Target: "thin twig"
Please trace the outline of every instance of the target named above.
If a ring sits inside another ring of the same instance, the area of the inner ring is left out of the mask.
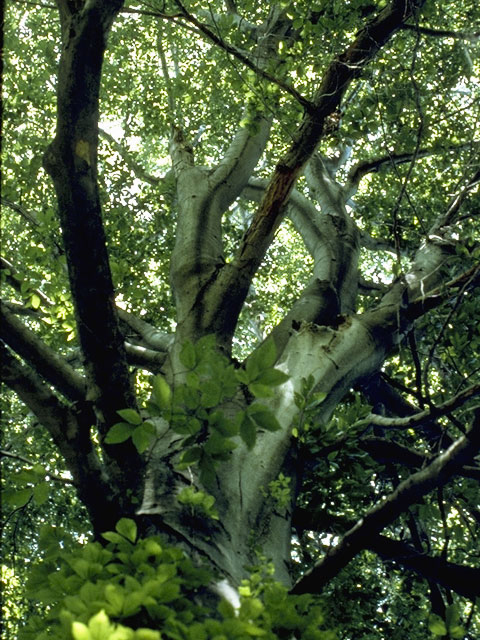
[[[451,38],[475,41],[475,40],[480,39],[480,32],[471,32],[448,30],[435,29],[418,25],[404,24],[401,27],[402,30],[413,31],[420,34],[436,37],[445,38]]]
[[[203,34],[215,44],[223,49],[228,53],[235,57],[258,75],[273,83],[283,90],[291,95],[308,111],[313,108],[312,102],[303,96],[293,87],[287,83],[280,80],[268,72],[262,69],[252,62],[248,56],[242,52],[236,47],[227,43],[213,32],[209,27],[202,23],[190,13],[187,10],[179,0],[175,0],[175,2],[182,12],[184,18],[190,22]]]
[[[20,461],[25,463],[32,467],[36,464],[27,458],[21,455],[13,453],[9,451],[1,449],[0,452],[0,457],[8,457],[12,459]],[[62,477],[45,470],[45,476],[57,482],[67,485],[72,485],[73,481]]]

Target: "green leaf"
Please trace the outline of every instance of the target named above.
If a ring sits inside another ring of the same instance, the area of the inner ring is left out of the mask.
[[[236,614],[233,605],[229,602],[223,598],[219,604],[217,608],[220,613],[224,619],[231,619],[235,618]]]
[[[161,635],[159,631],[152,630],[147,628],[138,628],[135,632],[135,640],[161,640]]]
[[[246,362],[246,367],[247,373],[250,373],[249,369],[253,370],[256,369],[260,372],[271,368],[275,364],[277,352],[275,343],[272,339],[268,339],[258,347],[249,357]]]
[[[46,473],[45,467],[43,465],[36,463],[32,468],[32,470],[34,474],[43,478],[45,477]]]
[[[168,384],[165,379],[162,375],[159,374],[154,376],[153,381],[153,387],[152,396],[153,400],[159,408],[165,409],[169,408],[171,402],[172,394],[171,390]]]
[[[244,384],[248,384],[250,382],[250,378],[246,371],[243,369],[237,369],[235,372],[235,376],[238,381]]]
[[[239,428],[237,424],[231,420],[227,419],[224,414],[222,410],[218,410],[213,412],[209,415],[208,420],[210,427],[218,432],[225,437],[231,437],[237,435]]]
[[[193,371],[189,371],[186,376],[186,385],[194,389],[199,389],[201,385],[201,382],[199,377],[197,373]]]
[[[286,382],[289,378],[289,376],[283,372],[277,369],[270,369],[263,372],[256,378],[255,382],[260,383],[264,385],[271,386],[277,386]]]
[[[246,414],[240,426],[240,436],[250,450],[254,447],[256,440],[256,435],[257,427],[255,422]]]
[[[255,405],[251,405],[247,411],[247,412],[252,418],[259,427],[268,431],[273,432],[280,430],[281,426],[272,411],[265,407],[262,407],[261,410],[252,411],[251,409],[255,407]]]
[[[443,636],[447,634],[447,628],[442,618],[436,614],[432,614],[429,619],[428,623],[428,627],[431,632],[439,636]]]
[[[106,435],[104,442],[108,444],[115,444],[123,442],[127,440],[131,436],[133,431],[133,427],[129,424],[125,423],[115,423],[109,430]]]
[[[182,455],[181,462],[185,464],[192,464],[198,461],[201,457],[202,453],[202,449],[197,446],[186,450]]]
[[[189,387],[184,387],[184,391],[183,395],[185,404],[187,408],[192,410],[197,409],[200,403],[200,391]]]
[[[171,602],[179,597],[180,593],[180,587],[178,583],[174,582],[169,582],[161,585],[156,594],[156,598],[157,602],[162,603],[167,603]]]
[[[87,578],[89,569],[89,562],[82,558],[77,558],[70,563],[73,570],[79,577],[84,579]]]
[[[92,637],[88,628],[85,624],[77,621],[72,622],[72,633],[74,640],[92,640]]]
[[[249,390],[256,398],[262,398],[273,397],[274,393],[271,387],[263,384],[255,383],[257,382],[253,382],[248,385]]]
[[[139,453],[141,454],[145,452],[151,444],[153,440],[152,433],[150,429],[144,425],[140,425],[133,431],[132,436],[132,440],[134,445]]]
[[[201,428],[201,424],[198,419],[194,418],[190,418],[187,416],[181,416],[172,421],[171,426],[172,430],[179,434],[186,435],[194,435],[198,433]]]
[[[445,618],[446,624],[448,629],[457,624],[459,620],[459,612],[458,607],[455,603],[448,606],[445,611]]]
[[[112,584],[107,584],[105,588],[105,595],[106,599],[110,606],[108,608],[110,615],[118,616],[122,611],[125,599],[125,593],[123,589],[118,585]]]
[[[313,409],[320,405],[324,401],[327,396],[328,395],[324,392],[317,392],[312,395],[312,396],[306,407],[308,409]]]
[[[27,488],[16,491],[5,491],[3,495],[6,502],[11,505],[18,508],[22,507],[27,504],[32,496],[32,489]]]
[[[35,501],[37,505],[41,505],[46,502],[50,494],[50,485],[46,482],[42,482],[33,487],[33,496]]]
[[[137,535],[137,526],[134,520],[127,518],[123,518],[118,521],[116,527],[116,531],[123,536],[128,540],[134,543],[136,539]]]
[[[181,363],[188,369],[193,369],[196,364],[196,356],[195,349],[193,345],[189,340],[183,346],[180,352],[179,357]]]
[[[227,453],[231,451],[236,448],[236,444],[232,440],[225,438],[218,433],[214,431],[210,436],[204,446],[204,451],[214,457],[222,453]]]
[[[110,623],[109,619],[104,610],[102,610],[91,618],[88,624],[88,627],[94,640],[103,640],[111,637],[111,633],[114,629],[113,625]]]
[[[219,384],[212,380],[206,380],[202,386],[201,405],[206,408],[210,408],[218,406],[221,400],[222,394],[221,388]]]
[[[33,309],[38,309],[40,305],[41,301],[40,297],[37,295],[39,294],[33,293],[30,299],[30,303]]]
[[[134,425],[138,425],[142,423],[142,419],[138,412],[133,409],[128,408],[126,409],[118,410],[117,412],[120,416],[122,418],[128,423]]]
[[[210,487],[214,485],[216,481],[215,463],[209,455],[204,452],[199,462],[200,476],[200,480],[205,487]]]

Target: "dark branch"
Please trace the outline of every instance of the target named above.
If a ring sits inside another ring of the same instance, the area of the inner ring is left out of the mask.
[[[478,145],[480,141],[477,140],[464,144],[440,148],[420,149],[416,152],[397,154],[389,154],[375,158],[362,161],[353,166],[349,172],[345,184],[346,191],[349,197],[352,197],[355,190],[361,180],[365,175],[379,171],[383,166],[391,166],[391,167],[430,156],[452,151],[459,151],[470,148],[474,145]]]
[[[209,27],[198,20],[189,12],[179,0],[175,0],[176,5],[180,8],[184,18],[190,22],[203,34],[212,42],[239,60],[246,66],[253,71],[259,76],[276,85],[284,91],[291,95],[306,109],[310,108],[311,104],[308,99],[303,96],[293,87],[287,83],[277,78],[257,65],[244,53],[234,46],[227,43],[210,29]]]
[[[414,571],[418,573],[428,580],[450,589],[468,598],[474,598],[478,593],[478,584],[480,584],[480,570],[470,567],[449,562],[442,558],[429,556],[411,546],[382,535],[376,535],[369,539],[365,547],[377,554],[387,561],[393,561],[401,566]],[[329,532],[337,534],[347,531],[353,525],[345,518],[336,516],[321,508],[308,507],[296,508],[293,517],[293,523],[300,532],[308,530],[320,533]]]
[[[297,582],[292,591],[297,594],[309,592],[314,593],[320,592],[327,583],[334,577],[363,549],[368,548],[370,540],[395,520],[413,504],[418,503],[422,497],[436,487],[442,486],[464,465],[470,462],[480,449],[480,410],[477,410],[471,427],[467,434],[456,441],[444,452],[438,456],[425,468],[406,479],[382,502],[375,506],[346,533],[340,542],[328,555],[318,562]]]
[[[420,574],[425,578],[452,590],[465,597],[473,600],[479,595],[480,575],[480,568],[474,568],[449,562],[440,557],[433,557],[420,553],[409,545],[386,537],[378,535],[369,542],[368,548],[376,553],[386,560],[392,560],[397,563]]]
[[[480,32],[470,32],[449,30],[435,29],[418,25],[404,24],[401,28],[404,30],[413,31],[425,35],[442,38],[451,38],[475,41],[480,39]]]
[[[365,451],[380,464],[393,463],[412,468],[420,468],[429,463],[434,458],[433,454],[420,452],[414,449],[405,446],[391,440],[380,437],[371,436],[359,440],[359,447]],[[468,477],[480,482],[480,467],[470,466],[466,465],[459,470],[458,474],[464,477]]]
[[[426,420],[433,419],[443,416],[460,407],[474,397],[480,394],[480,384],[475,384],[460,392],[448,400],[436,406],[427,409],[406,417],[393,418],[374,414],[370,414],[365,418],[354,423],[353,427],[357,428],[363,425],[373,424],[379,426],[390,428],[407,428],[421,423]]]
[[[12,263],[4,257],[0,257],[0,269],[4,270],[8,273],[6,277],[7,282],[21,295],[22,293],[21,289],[21,285],[24,279]],[[31,292],[36,294],[39,298],[42,304],[49,306],[53,305],[53,301],[41,291],[39,289],[35,289]]]
[[[63,43],[58,75],[56,137],[45,153],[44,164],[54,183],[57,195],[59,214],[80,343],[84,357],[88,396],[96,406],[99,428],[102,436],[117,419],[117,410],[135,406],[135,398],[128,369],[123,337],[121,333],[114,301],[114,292],[106,245],[97,177],[97,158],[100,79],[108,31],[123,3],[119,0],[106,3],[96,0],[83,4],[70,3],[62,0],[59,4]],[[135,465],[137,456],[133,449],[128,464]]]
[[[0,341],[0,354],[2,365],[2,378],[5,384],[13,390],[48,431],[64,459],[67,468],[71,474],[81,500],[85,503],[92,519],[92,523],[96,531],[105,531],[122,516],[121,498],[109,482],[106,470],[101,463],[90,439],[90,426],[95,418],[92,412],[85,406],[68,408],[52,393],[46,384],[28,367],[22,364],[12,355],[4,344]]]
[[[0,335],[7,344],[47,381],[68,399],[74,402],[80,402],[85,400],[86,385],[84,379],[64,360],[30,330],[7,309],[3,303],[0,307],[1,316]]]

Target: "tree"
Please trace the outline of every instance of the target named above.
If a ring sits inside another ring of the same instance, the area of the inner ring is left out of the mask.
[[[142,2],[57,0],[57,6],[16,2],[7,4],[5,97],[2,344],[3,377],[13,418],[6,425],[3,452],[8,472],[27,464],[23,479],[8,481],[6,504],[21,509],[32,502],[47,509],[49,488],[71,482],[87,512],[95,537],[133,520],[142,536],[161,535],[207,563],[234,588],[262,556],[273,564],[276,578],[295,593],[359,596],[359,574],[379,585],[372,617],[381,604],[385,610],[362,637],[402,634],[400,594],[413,590],[422,608],[431,603],[431,630],[458,638],[479,629],[472,602],[478,594],[480,412],[474,402],[480,391],[478,315],[479,247],[478,34],[470,30],[480,13],[473,0],[452,4],[409,0],[300,3]],[[330,614],[345,639],[362,622],[336,605]],[[424,638],[427,623],[410,609]],[[452,611],[465,615],[462,628]],[[388,582],[398,585],[385,597]]]

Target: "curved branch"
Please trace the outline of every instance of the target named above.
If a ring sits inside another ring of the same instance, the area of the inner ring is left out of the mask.
[[[121,157],[128,167],[138,179],[148,183],[153,186],[157,186],[165,180],[168,174],[162,177],[155,176],[147,172],[140,164],[133,160],[129,151],[110,134],[104,130],[100,128],[99,133]]]
[[[392,418],[371,413],[365,418],[354,423],[351,427],[356,429],[364,425],[373,424],[379,426],[390,428],[407,428],[421,423],[447,414],[461,406],[474,397],[480,394],[480,384],[475,384],[460,392],[448,400],[440,404],[435,407],[431,407],[425,410],[406,417]]]
[[[431,461],[435,455],[428,453],[423,453],[390,440],[380,437],[371,436],[362,438],[358,441],[358,446],[369,454],[372,458],[381,463],[392,463],[414,468],[420,468]],[[466,465],[458,471],[458,475],[480,481],[480,467]]]
[[[68,408],[51,392],[47,385],[28,367],[22,364],[12,355],[4,344],[0,341],[0,353],[2,365],[2,378],[6,385],[12,389],[27,406],[48,431],[64,459],[80,498],[86,506],[91,517],[93,526],[96,532],[108,530],[121,517],[124,497],[118,495],[118,490],[109,481],[106,468],[102,465],[90,438],[90,427],[96,418],[86,404]]]
[[[442,38],[451,38],[469,40],[473,42],[480,39],[480,32],[470,32],[450,30],[435,29],[418,25],[404,24],[401,28],[408,31],[413,31],[424,35]]]
[[[328,555],[318,562],[297,582],[291,592],[298,594],[308,592],[315,593],[320,592],[328,581],[338,574],[362,549],[368,548],[370,540],[389,524],[393,522],[411,505],[419,502],[423,496],[434,488],[444,485],[464,465],[470,462],[480,449],[480,410],[477,410],[471,427],[467,433],[456,441],[444,452],[438,456],[426,467],[405,480],[382,502],[375,506],[344,535],[340,542]]]
[[[319,220],[320,213],[312,201],[307,198],[296,189],[293,189],[287,201],[287,214],[294,226],[296,230],[301,236],[304,243],[315,262],[322,258],[318,253],[319,246],[326,241],[326,237],[323,227]],[[242,197],[253,202],[260,203],[268,186],[268,180],[259,178],[251,178],[242,192]]]
[[[444,148],[419,149],[415,154],[415,152],[399,154],[389,154],[371,159],[363,160],[352,167],[348,173],[344,188],[347,199],[352,198],[354,195],[362,178],[371,173],[378,172],[383,166],[393,166],[403,164],[411,161],[415,158],[417,160],[426,157],[452,151],[460,151],[464,149],[469,148],[473,145],[478,145],[480,141],[476,140],[465,144],[455,145]]]
[[[360,236],[360,245],[364,248],[371,251],[385,251],[390,253],[395,254],[395,249],[391,242],[381,238],[377,238],[370,235],[363,231],[360,231],[359,238]]]
[[[141,367],[154,372],[158,372],[164,363],[167,356],[167,352],[161,352],[148,349],[138,345],[132,345],[127,342],[125,344],[128,362],[132,365]]]
[[[8,275],[6,277],[7,281],[18,293],[22,294],[21,287],[21,283],[23,282],[23,278],[18,271],[10,261],[3,257],[0,257],[0,269],[8,271]],[[54,304],[52,300],[41,291],[38,289],[34,289],[33,291],[39,298],[42,303],[48,306],[52,306]]]
[[[480,570],[470,567],[449,562],[443,558],[429,556],[404,543],[379,534],[368,539],[365,547],[379,555],[385,560],[394,562],[405,568],[415,571],[428,580],[441,585],[469,598],[474,597],[478,594],[478,584],[480,584]],[[344,532],[351,528],[352,523],[343,517],[333,515],[324,509],[320,508],[307,506],[296,509],[293,516],[293,523],[299,531],[311,530],[319,533],[332,532],[338,535],[339,532]]]
[[[155,327],[131,313],[117,307],[117,309],[120,319],[124,322],[140,336],[145,343],[145,345],[153,350],[162,352],[166,351],[173,345],[174,336],[160,331]]]
[[[0,303],[1,323],[1,338],[35,370],[68,399],[74,402],[85,401],[86,386],[85,380],[64,360],[59,356],[10,312],[4,304]]]
[[[421,295],[412,300],[408,305],[407,314],[409,320],[412,321],[422,316],[430,310],[437,307],[450,300],[455,295],[451,290],[459,287],[463,287],[463,291],[472,290],[480,286],[480,265],[475,265],[444,285],[437,288],[432,291],[427,295]]]
[[[0,449],[0,457],[6,457],[23,462],[33,467],[36,463],[21,455],[6,450]],[[66,485],[72,485],[74,481],[62,477],[50,472],[45,469],[45,476],[56,482]]]

